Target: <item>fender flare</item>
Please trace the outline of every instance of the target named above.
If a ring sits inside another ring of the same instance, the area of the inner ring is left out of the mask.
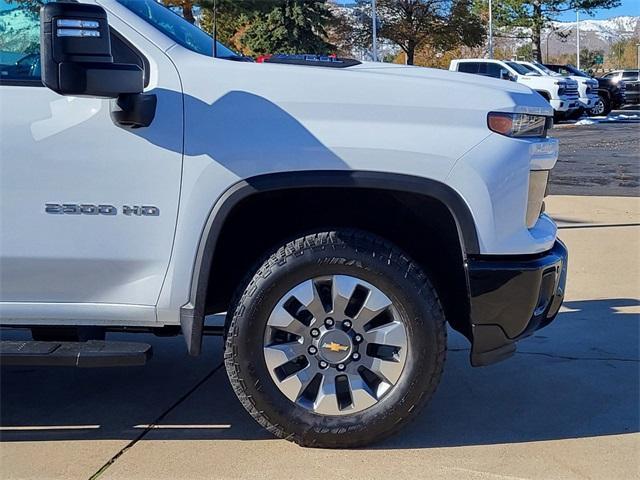
[[[449,210],[455,220],[463,256],[480,254],[479,242],[472,214],[464,199],[451,187],[441,182],[431,179],[402,174],[362,171],[304,171],[267,174],[249,178],[238,182],[227,189],[216,202],[210,212],[202,232],[192,272],[189,302],[180,308],[180,322],[190,355],[199,355],[201,350],[206,298],[211,267],[220,233],[229,215],[238,204],[253,195],[272,191],[322,187],[390,190],[424,195],[442,202]]]

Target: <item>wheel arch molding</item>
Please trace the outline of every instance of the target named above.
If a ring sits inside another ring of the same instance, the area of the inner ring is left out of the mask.
[[[255,196],[266,193],[284,193],[298,189],[304,190],[329,188],[344,191],[351,189],[387,192],[396,192],[419,195],[433,200],[444,205],[455,222],[459,246],[464,261],[468,255],[476,255],[480,253],[479,242],[472,214],[464,199],[451,187],[441,182],[431,179],[402,174],[362,171],[307,171],[266,174],[241,180],[228,188],[220,197],[211,209],[201,235],[193,267],[190,288],[189,301],[180,308],[180,322],[190,356],[200,354],[212,267],[223,228],[239,205]]]

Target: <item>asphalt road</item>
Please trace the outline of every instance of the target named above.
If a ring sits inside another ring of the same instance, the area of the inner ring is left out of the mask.
[[[552,130],[550,135],[560,140],[560,157],[550,177],[550,193],[556,195],[640,196],[640,120],[623,120],[615,122],[604,122],[591,125],[575,125],[571,123],[561,123]],[[611,115],[640,115],[640,110],[613,111]]]

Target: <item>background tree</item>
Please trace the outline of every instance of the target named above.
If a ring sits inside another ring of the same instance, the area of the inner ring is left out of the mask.
[[[242,41],[253,54],[282,53],[309,53],[324,54],[332,52],[334,48],[327,40],[327,29],[333,17],[330,11],[326,0],[283,0],[276,3],[267,15],[254,15],[246,31],[242,37]]]
[[[587,48],[583,48],[580,52],[580,61],[581,69],[585,70],[585,71],[598,69],[597,68],[601,66],[597,62],[597,58],[603,56],[603,50],[591,50]]]
[[[612,8],[620,5],[620,0],[501,0],[493,3],[495,24],[498,27],[522,27],[517,31],[519,38],[527,38],[532,41],[533,53],[537,61],[542,62],[541,34],[544,28],[550,27],[552,21],[556,19],[562,12],[578,9],[582,12],[589,14],[593,13],[595,9]],[[485,0],[476,0],[476,5],[484,6]]]
[[[194,13],[195,1],[193,0],[163,0],[164,4],[169,7],[179,7],[183,18],[193,24],[195,23],[195,17]]]
[[[472,0],[377,0],[378,33],[380,38],[386,39],[397,45],[405,53],[405,62],[411,65],[415,63],[416,52],[427,44],[441,52],[463,45],[476,46],[482,43],[485,33],[483,22],[472,10]],[[371,45],[371,32],[372,26],[371,11],[367,0],[360,0],[357,13],[360,23],[354,34],[354,41]]]
[[[265,15],[279,2],[264,0],[216,0],[217,6],[217,36],[218,40],[240,53],[248,55],[252,52],[242,43],[242,38],[252,23],[255,17],[259,15]],[[213,0],[199,0],[198,3],[200,7],[199,24],[201,28],[211,34],[213,33],[213,8],[214,4]]]
[[[616,69],[627,68],[638,68],[637,53],[637,45],[640,41],[640,37],[632,37],[632,38],[616,42],[612,45],[607,59],[609,66]]]

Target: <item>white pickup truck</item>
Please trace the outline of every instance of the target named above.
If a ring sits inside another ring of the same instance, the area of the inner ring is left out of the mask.
[[[546,76],[565,78],[570,80],[576,82],[579,94],[580,108],[578,112],[581,113],[592,109],[596,104],[598,100],[598,81],[592,78],[577,75],[565,76],[551,70],[544,65],[537,62],[531,62],[519,61],[518,63],[541,75]]]
[[[451,61],[449,70],[486,76],[522,83],[540,94],[552,106],[557,119],[568,116],[581,107],[577,85],[575,81],[568,79],[551,77],[537,73],[515,61],[505,61],[489,59],[460,59]]]
[[[150,344],[113,341],[104,332],[123,331],[183,335],[190,355],[199,355],[203,334],[215,333],[225,336],[225,364],[233,389],[250,414],[273,434],[310,447],[352,447],[374,442],[398,430],[425,405],[439,384],[447,348],[447,323],[470,341],[473,366],[492,364],[513,355],[517,341],[551,322],[562,305],[568,253],[543,205],[548,176],[558,157],[558,141],[546,136],[554,111],[543,98],[518,83],[427,69],[314,56],[275,56],[260,64],[239,56],[153,0],[101,0],[45,4],[39,17],[21,3],[4,16],[3,45],[14,50],[0,52],[0,131],[0,319],[3,327],[30,328],[33,339],[8,338],[0,344],[0,362],[10,365],[101,367],[142,366],[150,356]],[[206,324],[205,316],[226,311],[224,329]]]

